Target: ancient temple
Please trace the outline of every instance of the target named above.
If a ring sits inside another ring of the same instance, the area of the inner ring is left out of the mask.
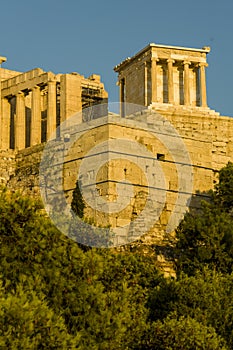
[[[124,102],[141,104],[145,106],[153,105],[156,108],[176,106],[207,108],[206,81],[205,68],[208,66],[207,61],[207,55],[210,51],[210,47],[204,47],[201,49],[197,49],[173,46],[160,45],[151,43],[133,57],[125,59],[113,69],[118,73],[118,82],[120,90],[120,101]]]
[[[51,72],[46,72],[39,68],[23,73],[0,68],[0,92],[1,108],[0,113],[1,117],[0,126],[0,149],[6,150],[11,149],[21,150],[47,141],[59,125],[71,115],[82,110],[83,108],[98,104],[102,104],[107,102],[108,95],[104,88],[99,75],[94,74],[87,78],[75,72],[68,74],[55,74]],[[0,64],[7,60],[0,56]]]

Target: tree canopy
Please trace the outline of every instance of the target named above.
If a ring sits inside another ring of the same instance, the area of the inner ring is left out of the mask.
[[[210,201],[202,201],[201,208],[191,210],[185,217],[177,229],[176,234],[178,240],[176,245],[177,263],[177,272],[183,271],[190,275],[207,266],[211,269],[221,272],[231,273],[233,265],[233,217],[232,213],[233,203],[233,164],[229,163],[219,171],[219,181],[214,190],[210,195]]]
[[[187,214],[177,230],[176,260],[177,278],[166,278],[156,269],[156,257],[144,255],[138,251],[126,250],[122,252],[110,249],[84,249],[74,241],[60,233],[44,213],[41,205],[38,201],[4,189],[0,190],[0,303],[0,349],[30,349],[129,350],[175,349],[196,350],[233,349],[233,276],[232,272],[233,244],[232,200],[233,196],[233,165],[230,163],[219,172],[219,182],[212,193],[210,202],[203,203],[200,209]]]

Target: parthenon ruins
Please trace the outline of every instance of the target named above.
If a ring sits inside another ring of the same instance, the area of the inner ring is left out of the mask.
[[[0,68],[0,80],[1,118],[0,141],[0,149],[15,149],[20,150],[45,142],[49,139],[58,126],[71,115],[82,110],[83,108],[98,104],[102,104],[107,102],[108,95],[104,88],[103,84],[100,80],[100,76],[94,74],[87,78],[77,73],[65,74],[55,74],[51,72],[46,72],[39,68],[23,73]],[[4,57],[0,57],[0,64],[6,60]]]

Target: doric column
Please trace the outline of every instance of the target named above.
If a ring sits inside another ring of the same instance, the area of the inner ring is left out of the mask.
[[[171,59],[169,59],[167,60],[168,76],[168,103],[171,103],[171,105],[174,101],[174,93],[173,76],[173,64],[175,61]]]
[[[16,96],[16,107],[15,126],[15,148],[20,150],[25,148],[26,132],[25,113],[25,97],[23,92],[19,92]]]
[[[122,79],[121,78],[119,82],[119,86],[120,92],[119,90],[120,98],[120,102],[125,102],[125,79],[123,78]]]
[[[35,86],[32,90],[32,95],[31,114],[31,131],[30,135],[31,135],[30,145],[32,146],[41,143],[41,95],[40,88],[39,86]]]
[[[188,61],[185,61],[183,62],[184,66],[184,105],[190,105],[190,89],[189,72],[189,65],[192,63]]]
[[[57,103],[56,98],[56,81],[49,81],[48,84],[48,92],[47,115],[47,140],[49,140],[51,136],[54,132],[56,129],[56,119],[57,121],[56,114],[57,114],[56,107]]]
[[[2,78],[1,73],[1,64],[6,61],[6,57],[4,57],[0,56],[0,102],[1,100],[1,82]],[[1,112],[1,107],[0,109],[0,114]]]
[[[146,60],[144,63],[144,105],[147,106],[148,106],[148,63]]]
[[[125,78],[121,78],[123,79],[120,79],[119,83],[119,87],[120,103],[120,116],[123,117],[125,116]]]
[[[8,100],[9,99],[3,98],[1,102],[2,102],[1,124],[1,149],[3,149],[5,150],[10,148],[10,120],[11,106]]]
[[[4,105],[4,101],[2,104],[1,93],[2,88],[1,85],[1,79],[2,81],[1,72],[1,64],[6,61],[6,57],[1,57],[0,55],[0,119],[1,123],[0,128],[0,146],[3,150],[4,148],[4,142],[2,141],[4,138],[6,131],[3,126],[2,121],[2,106]],[[9,149],[9,144],[8,147]]]
[[[206,85],[206,80],[205,67],[209,66],[208,65],[207,63],[199,63],[200,71],[200,86],[201,102],[201,106],[203,107],[207,107],[207,102]]]
[[[151,63],[151,102],[157,102],[157,61],[159,60],[153,57],[152,56]]]

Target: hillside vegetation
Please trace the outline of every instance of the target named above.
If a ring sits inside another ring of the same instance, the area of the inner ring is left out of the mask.
[[[125,350],[180,349],[206,350],[233,349],[233,276],[232,272],[233,252],[233,166],[230,162],[219,174],[219,182],[211,196],[211,201],[203,203],[201,209],[187,214],[177,230],[177,243],[175,248],[177,279],[163,277],[156,267],[155,259],[136,252],[117,253],[107,249],[85,249],[59,232],[42,212],[40,203],[16,193],[11,193],[3,188],[0,194],[0,306],[0,349],[34,349]]]

